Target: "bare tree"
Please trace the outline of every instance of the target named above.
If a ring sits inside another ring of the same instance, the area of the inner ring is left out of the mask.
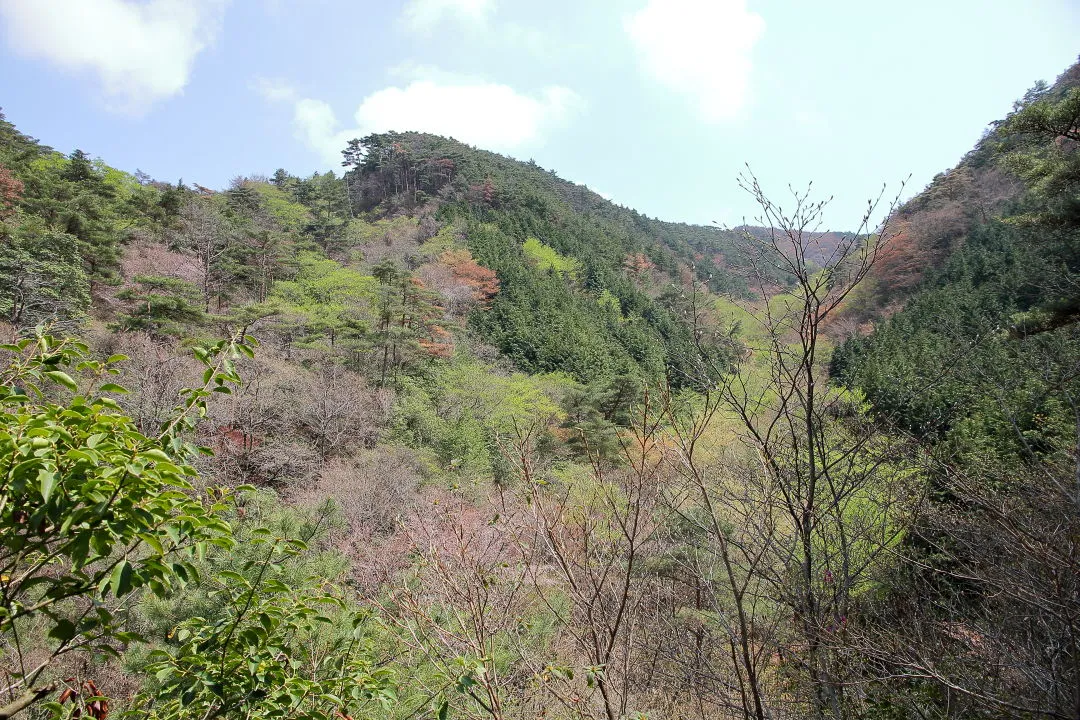
[[[788,212],[769,198],[753,175],[745,174],[740,182],[762,209],[758,224],[769,230],[745,235],[745,268],[759,296],[744,308],[750,319],[733,366],[700,362],[699,401],[684,408],[669,402],[670,457],[683,482],[668,489],[667,502],[690,530],[677,559],[694,586],[696,603],[712,611],[728,657],[696,658],[698,676],[712,679],[718,692],[713,700],[724,713],[747,718],[802,716],[851,718],[860,698],[851,695],[864,678],[848,638],[860,596],[873,587],[874,579],[894,562],[891,550],[909,528],[918,497],[917,470],[909,443],[890,440],[870,422],[856,397],[829,384],[824,359],[829,324],[854,289],[867,277],[889,240],[887,219],[876,229],[870,224],[881,200],[870,202],[857,233],[839,237],[819,231],[826,202],[811,201],[809,191],[792,193],[793,208]],[[701,458],[716,423],[732,428],[738,440],[723,457],[708,461]],[[778,275],[786,285],[777,292]]]
[[[526,587],[526,566],[520,549],[503,527],[510,520],[493,507],[476,507],[458,497],[443,494],[433,512],[419,515],[404,528],[409,545],[419,560],[414,573],[396,587],[384,609],[408,649],[437,669],[441,684],[423,687],[426,695],[454,708],[465,717],[498,720],[521,715],[533,717],[544,709],[539,696],[528,692],[530,663],[517,662],[516,652],[528,646],[529,627],[524,618],[534,613]]]
[[[506,454],[519,470],[529,522],[522,527],[520,543],[530,551],[529,570],[535,593],[572,641],[572,657],[579,657],[583,665],[552,676],[564,689],[551,686],[550,693],[576,715],[617,720],[633,709],[633,701],[647,685],[647,669],[635,661],[651,580],[647,559],[653,555],[663,510],[658,501],[662,455],[657,445],[662,416],[647,392],[632,429],[620,438],[623,462],[613,467],[591,451],[591,466],[586,474],[572,481],[555,482],[539,473],[532,451],[536,433],[528,430],[520,431]]]
[[[741,426],[744,439],[759,457],[761,518],[768,518],[776,538],[770,538],[769,561],[758,566],[773,585],[774,599],[790,610],[797,641],[784,649],[784,660],[806,680],[808,706],[816,716],[846,717],[845,692],[849,678],[845,667],[844,636],[853,608],[853,598],[865,589],[891,547],[906,531],[910,491],[905,485],[904,448],[889,441],[864,419],[845,392],[829,385],[823,361],[827,325],[849,295],[865,279],[889,241],[887,216],[875,233],[871,222],[880,201],[871,201],[856,233],[845,237],[829,251],[819,253],[821,216],[828,201],[811,201],[810,190],[792,193],[793,208],[789,213],[767,196],[755,177],[748,173],[740,181],[762,209],[758,223],[770,229],[767,234],[746,236],[748,268],[761,293],[760,303],[748,310],[757,324],[762,345],[743,355],[739,370],[720,390]],[[786,293],[770,295],[765,284],[778,270],[791,287]],[[826,258],[820,265],[809,260],[812,256]]]
[[[204,312],[210,312],[210,301],[223,279],[219,264],[229,247],[229,236],[226,221],[214,205],[212,200],[203,196],[190,195],[181,208],[180,217],[183,237],[198,259],[200,271],[200,283],[204,304]]]

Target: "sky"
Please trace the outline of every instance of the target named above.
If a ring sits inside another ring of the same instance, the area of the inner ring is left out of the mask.
[[[65,153],[78,147],[124,170],[223,189],[234,176],[269,175],[280,166],[299,176],[339,168],[346,140],[388,130],[426,130],[538,164],[640,212],[667,220],[734,226],[759,216],[753,201],[737,184],[747,165],[780,204],[812,181],[814,198],[832,197],[823,221],[830,230],[855,230],[871,197],[910,196],[960,159],[1036,80],[1051,81],[1080,54],[1080,4],[1074,0],[819,0],[191,0],[0,0],[0,108],[22,131]]]

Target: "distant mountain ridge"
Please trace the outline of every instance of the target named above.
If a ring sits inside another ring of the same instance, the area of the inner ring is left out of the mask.
[[[738,263],[744,228],[732,229],[659,220],[614,203],[588,187],[560,178],[555,171],[544,169],[532,161],[523,162],[443,137],[419,132],[391,132],[352,141],[344,154],[351,196],[359,211],[378,209],[382,214],[424,212],[420,207],[430,201],[464,204],[479,210],[517,206],[528,208],[536,216],[564,224],[573,215],[583,224],[613,240],[627,254],[644,253],[658,267],[675,277],[678,267],[693,268],[698,277],[720,292],[746,292],[744,280],[730,268]]]

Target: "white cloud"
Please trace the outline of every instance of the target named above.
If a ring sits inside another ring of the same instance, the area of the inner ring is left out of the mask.
[[[281,80],[258,77],[251,86],[267,100],[273,102],[294,102],[297,98],[297,94],[294,88],[286,82]]]
[[[465,85],[484,84],[484,80],[481,76],[445,70],[433,65],[407,61],[387,69],[387,75],[397,84],[408,84],[416,82],[429,81],[441,85]]]
[[[146,2],[127,0],[1,0],[0,15],[5,22],[7,40],[14,49],[26,56],[45,59],[65,70],[93,72],[99,77],[104,91],[119,109],[136,112],[144,110],[154,102],[180,93],[188,81],[195,58],[212,40],[217,30],[226,0],[150,0]]]
[[[314,150],[318,152],[321,158],[332,167],[337,168],[342,160],[341,153],[350,139],[368,134],[359,129],[355,131],[341,130],[340,125],[331,106],[324,101],[312,99],[301,99],[294,104],[294,124],[297,137]]]
[[[624,27],[636,48],[640,63],[647,72],[663,84],[694,99],[703,118],[711,123],[734,118],[746,104],[752,67],[752,49],[765,30],[765,20],[747,9],[745,0],[650,0],[645,7],[624,20]]]
[[[542,31],[511,21],[492,22],[497,0],[409,0],[402,14],[402,21],[407,29],[420,35],[429,36],[446,29],[451,20],[457,24],[451,31],[463,28],[470,31],[469,41],[491,47],[508,48],[517,53],[525,52],[538,57],[546,57],[559,50]]]
[[[447,136],[491,150],[509,152],[536,142],[549,130],[565,125],[584,106],[581,98],[571,90],[560,86],[550,86],[535,94],[523,94],[506,85],[469,80],[454,81],[444,73],[436,73],[437,79],[415,79],[402,87],[393,86],[376,91],[363,99],[354,115],[355,127],[342,128],[331,106],[322,100],[300,99],[293,102],[296,135],[335,168],[340,163],[341,153],[348,140],[374,133],[415,130]],[[285,100],[290,97],[278,86],[270,84],[271,90],[263,94],[269,98]]]
[[[408,28],[419,33],[431,33],[448,17],[454,17],[465,23],[482,26],[486,23],[490,13],[494,10],[495,0],[410,0],[404,9],[403,18]]]

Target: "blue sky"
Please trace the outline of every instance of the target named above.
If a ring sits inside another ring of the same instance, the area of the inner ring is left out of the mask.
[[[282,166],[299,175],[338,167],[338,153],[349,137],[387,129],[433,131],[538,163],[643,212],[669,220],[736,224],[755,215],[753,204],[735,182],[747,162],[773,195],[809,182],[834,199],[825,216],[830,228],[854,228],[869,197],[909,176],[908,196],[958,160],[1036,79],[1052,80],[1080,54],[1080,3],[1070,0],[909,0],[903,3],[844,0],[295,0],[0,0],[0,108],[24,131],[65,152],[79,147],[125,170],[140,169],[159,179],[223,187],[236,175],[267,174]]]

